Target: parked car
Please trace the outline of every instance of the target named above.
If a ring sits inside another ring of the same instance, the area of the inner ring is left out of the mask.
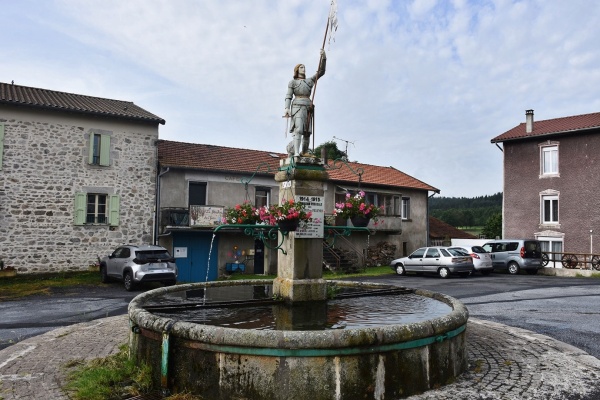
[[[487,243],[482,246],[486,251],[491,252],[492,262],[494,269],[507,269],[510,274],[518,274],[521,269],[525,270],[528,274],[535,275],[539,269],[543,268],[541,245],[538,240],[530,239],[506,239],[502,240],[494,240]]]
[[[119,247],[111,254],[99,260],[100,266],[101,281],[106,283],[114,279],[123,281],[126,291],[133,291],[138,284],[146,282],[160,282],[166,285],[174,285],[177,279],[178,271],[175,261],[165,248],[151,245],[145,246],[126,245]]]
[[[408,272],[427,273],[437,273],[442,278],[447,278],[452,274],[459,274],[463,276],[468,276],[473,270],[473,262],[470,256],[456,250],[453,250],[447,247],[424,247],[418,249],[408,256],[394,260],[390,264],[391,268],[399,275],[404,275]]]
[[[473,246],[467,245],[465,246],[454,246],[450,248],[461,251],[462,251],[471,256],[473,261],[474,271],[479,272],[484,275],[487,275],[493,272],[493,267],[491,255],[484,248],[480,246]]]

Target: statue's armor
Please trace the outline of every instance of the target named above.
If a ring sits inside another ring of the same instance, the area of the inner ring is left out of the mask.
[[[286,109],[290,109],[291,104],[290,116],[291,116],[290,130],[293,134],[294,151],[294,155],[299,155],[308,151],[309,143],[309,138],[312,133],[311,129],[312,115],[313,111],[310,96],[317,79],[325,74],[325,69],[326,59],[322,57],[320,63],[318,72],[313,77],[302,79],[294,79],[289,82],[285,102]]]

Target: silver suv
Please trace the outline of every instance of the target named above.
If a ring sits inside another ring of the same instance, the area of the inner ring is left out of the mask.
[[[543,268],[541,245],[539,241],[531,239],[506,239],[502,240],[494,240],[487,243],[482,246],[485,250],[491,254],[494,270],[499,269],[507,269],[510,274],[518,274],[521,269],[525,270],[528,274],[535,275],[539,269]]]
[[[178,273],[177,267],[174,260],[166,249],[162,247],[150,245],[145,246],[125,245],[117,248],[112,254],[99,260],[101,277],[102,282],[106,283],[113,279],[119,280],[123,281],[126,290],[130,291],[134,290],[137,284],[145,282],[154,282],[158,281],[166,285],[175,285]]]

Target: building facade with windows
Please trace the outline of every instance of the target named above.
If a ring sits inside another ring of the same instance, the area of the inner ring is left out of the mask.
[[[9,84],[0,83],[0,260],[24,273],[87,269],[99,255],[104,255],[119,245],[149,243],[153,242],[158,126],[166,121],[130,102],[93,97]]]
[[[242,263],[245,270],[256,273],[276,274],[277,251],[241,231],[220,230],[213,235],[224,210],[247,201],[256,206],[277,204],[280,188],[274,177],[285,154],[236,148],[160,140],[158,144],[158,168],[157,199],[159,214],[155,241],[172,251],[176,258],[180,281],[214,280],[230,268],[236,268]],[[407,255],[418,247],[426,245],[428,240],[428,197],[439,190],[392,167],[382,167],[351,162],[347,163],[329,161],[327,171],[330,179],[324,183],[324,204],[326,225],[341,223],[331,216],[336,202],[342,201],[348,193],[354,194],[361,189],[369,202],[385,209],[376,227],[371,221],[372,235],[354,233],[347,241],[346,245],[364,253],[367,247],[384,240],[396,246],[398,256]]]
[[[503,238],[535,238],[541,241],[544,252],[600,253],[600,197],[597,189],[600,182],[600,113],[587,114],[539,121],[534,121],[534,110],[526,110],[526,121],[490,141],[497,145],[501,142],[504,157]]]

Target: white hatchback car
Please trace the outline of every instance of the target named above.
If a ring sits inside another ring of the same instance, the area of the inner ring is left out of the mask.
[[[442,278],[447,278],[452,274],[467,276],[471,274],[473,270],[473,263],[472,258],[463,251],[452,250],[447,247],[424,247],[416,250],[409,256],[394,260],[390,264],[391,268],[399,275],[404,275],[408,272],[425,273],[436,273]]]
[[[486,251],[483,247],[479,246],[454,246],[450,248],[464,251],[471,256],[473,260],[474,270],[484,275],[487,275],[493,272],[493,266],[492,261],[491,254]]]

